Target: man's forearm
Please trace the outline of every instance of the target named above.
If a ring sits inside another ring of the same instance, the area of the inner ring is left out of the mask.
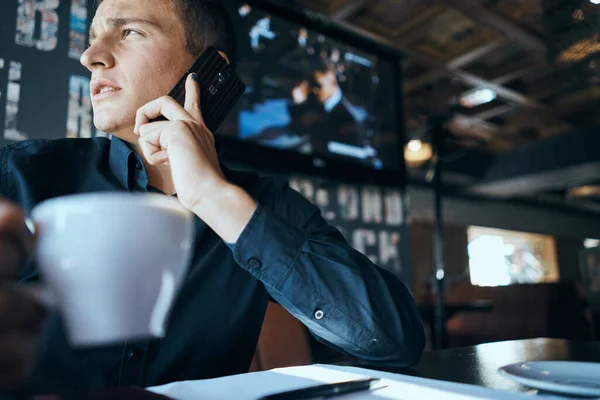
[[[219,187],[203,197],[203,201],[191,211],[201,219],[218,235],[227,243],[235,243],[245,228],[256,209],[257,205],[253,198],[246,192],[242,189],[234,185],[228,183],[224,183]]]

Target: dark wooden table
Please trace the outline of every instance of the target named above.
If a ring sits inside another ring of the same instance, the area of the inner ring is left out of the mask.
[[[419,376],[426,378],[477,385],[495,389],[514,391],[529,391],[531,390],[501,375],[496,371],[499,367],[509,364],[527,361],[569,361],[600,362],[600,342],[584,342],[542,338],[482,344],[474,346],[435,351],[425,352],[419,364],[408,372],[412,375]]]
[[[536,392],[500,375],[497,371],[499,367],[509,364],[528,361],[569,361],[600,362],[600,342],[584,342],[542,338],[482,344],[474,346],[435,351],[425,352],[419,364],[411,369],[394,369],[373,367],[365,363],[358,362],[351,365],[439,380],[476,385],[494,389],[518,392]],[[148,392],[142,393],[138,396],[133,396],[124,389],[113,389],[111,396],[102,396],[108,392],[99,392],[89,397],[76,397],[80,399],[93,400],[110,397],[119,394],[128,399],[144,399],[143,394],[154,400],[161,400]],[[47,398],[46,400],[72,400],[69,398]]]

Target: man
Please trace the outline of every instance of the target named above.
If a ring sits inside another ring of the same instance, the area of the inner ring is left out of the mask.
[[[334,67],[329,62],[321,61],[319,57],[313,68],[311,83],[305,80],[292,89],[292,101],[289,108],[291,119],[291,129],[298,134],[311,134],[311,143],[316,154],[327,154],[329,150],[329,144],[333,141],[363,148],[367,143],[366,130],[362,120],[363,116],[344,96],[337,79]]]
[[[97,349],[73,349],[68,346],[59,317],[49,317],[37,356],[30,388],[37,392],[78,391],[111,386],[149,386],[180,380],[208,378],[248,371],[268,300],[272,297],[306,325],[319,340],[340,351],[383,365],[406,366],[418,361],[424,345],[423,327],[409,291],[399,280],[347,246],[339,232],[325,222],[316,208],[282,182],[227,170],[219,164],[212,134],[204,127],[199,102],[199,88],[193,76],[187,77],[185,107],[164,96],[208,44],[222,50],[224,56],[234,54],[232,26],[225,9],[215,0],[101,0],[90,30],[90,46],[80,60],[91,72],[91,90],[95,127],[114,135],[111,141],[103,138],[21,142],[3,149],[0,154],[0,192],[28,212],[40,201],[54,196],[95,191],[117,191],[158,192],[177,196],[182,205],[196,214],[197,240],[191,267],[170,317],[167,336],[162,340],[144,341]],[[0,353],[0,374],[5,386],[21,383],[31,359],[31,349],[39,330],[39,311],[23,297],[4,289],[0,294],[0,333],[19,337],[17,354]],[[23,261],[30,246],[24,233],[23,213],[6,203],[0,208],[0,245],[3,276],[6,281]],[[40,279],[34,265],[30,263],[21,271],[22,283]],[[2,307],[2,300],[18,304],[20,310],[15,314]],[[10,376],[11,366],[19,364],[21,373]],[[167,120],[149,123],[162,114]]]

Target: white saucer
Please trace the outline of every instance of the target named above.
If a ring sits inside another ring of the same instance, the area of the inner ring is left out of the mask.
[[[545,361],[541,362],[528,362],[509,365],[499,368],[500,373],[524,385],[535,388],[547,391],[571,395],[592,396],[600,396],[600,363],[571,362],[553,361]]]

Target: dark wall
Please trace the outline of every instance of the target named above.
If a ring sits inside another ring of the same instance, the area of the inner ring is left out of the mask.
[[[569,239],[557,237],[556,242],[557,259],[559,268],[560,277],[562,281],[566,281],[578,283],[582,283],[581,269],[579,263],[579,253],[583,247],[583,240]]]
[[[23,139],[75,137],[88,137],[105,134],[96,131],[92,124],[91,103],[89,97],[89,72],[79,64],[79,57],[86,47],[88,27],[92,14],[92,0],[4,0],[0,6],[0,124],[1,140],[5,143]]]

